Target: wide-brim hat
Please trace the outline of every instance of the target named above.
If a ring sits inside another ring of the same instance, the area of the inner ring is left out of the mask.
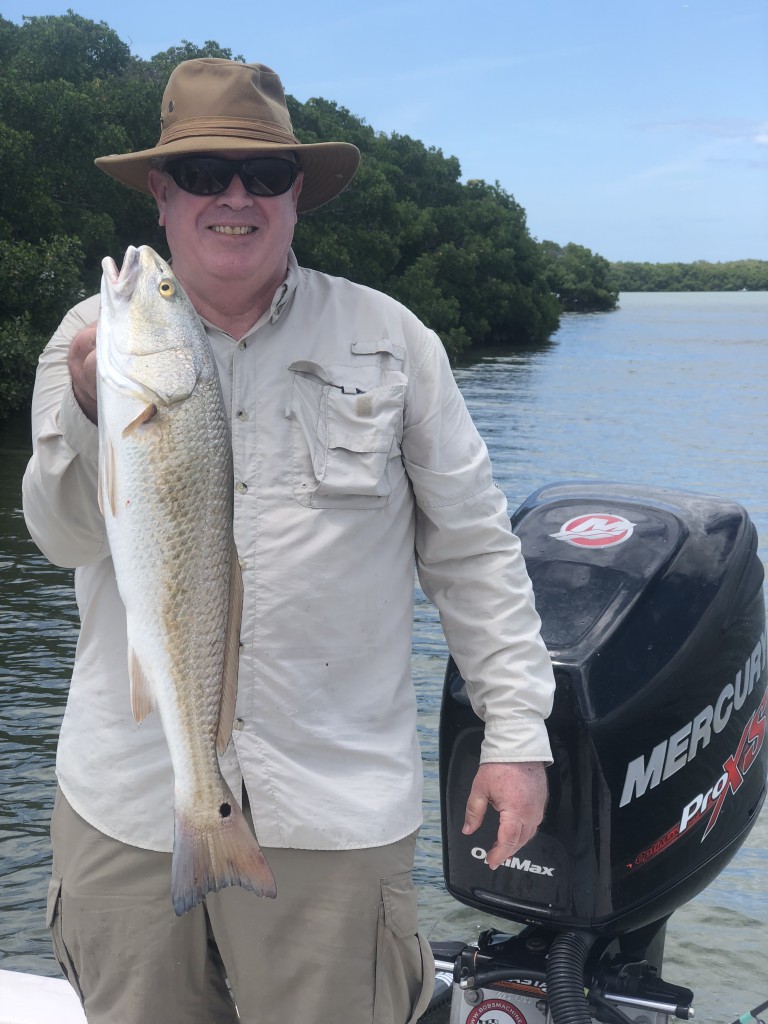
[[[159,141],[154,148],[131,153],[103,156],[94,161],[100,169],[124,185],[149,194],[147,175],[154,161],[195,153],[211,154],[233,150],[273,155],[294,153],[305,175],[298,203],[298,212],[309,211],[331,200],[349,184],[359,165],[360,153],[353,144],[341,142],[301,144],[294,135],[282,84],[277,74],[267,66],[217,58],[199,58],[182,62],[171,72],[162,100]]]

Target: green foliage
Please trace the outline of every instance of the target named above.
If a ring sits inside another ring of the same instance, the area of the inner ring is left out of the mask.
[[[563,310],[569,312],[585,312],[608,311],[615,309],[618,301],[618,291],[610,280],[610,265],[607,260],[585,247],[570,243],[563,247],[551,241],[543,241],[541,245],[546,264],[545,276],[550,289],[557,297]]]
[[[80,275],[84,257],[79,241],[76,237],[54,236],[48,240],[40,240],[35,244],[24,241],[0,241],[0,309],[4,315],[15,315],[29,314],[31,325],[36,329],[44,328],[54,319],[59,319],[71,305],[81,297],[82,284]]]
[[[697,261],[690,264],[674,263],[653,264],[649,263],[619,262],[610,264],[612,286],[618,291],[768,291],[768,261],[752,260],[711,263],[706,261]]]
[[[3,418],[27,407],[31,399],[34,374],[37,362],[37,356],[47,340],[47,336],[34,331],[31,326],[29,314],[25,313],[20,316],[0,318],[0,410]]]
[[[77,237],[55,236],[49,240],[34,244],[24,241],[0,241],[0,408],[5,416],[29,403],[37,358],[45,344],[52,329],[69,307],[83,295],[80,273],[84,257]]]
[[[70,10],[66,16],[24,17],[24,24],[15,39],[17,45],[10,50],[6,72],[9,77],[31,83],[50,83],[60,80],[79,86],[97,77],[106,78],[119,75],[128,67],[132,59],[129,48],[105,22],[97,23],[77,15]]]
[[[181,45],[172,47],[153,56],[148,63],[146,70],[150,72],[152,79],[160,88],[161,96],[170,73],[177,65],[184,61],[204,57],[230,59],[242,61],[246,59],[241,55],[234,56],[229,48],[223,48],[215,41],[206,41],[201,48],[188,40],[182,40]]]

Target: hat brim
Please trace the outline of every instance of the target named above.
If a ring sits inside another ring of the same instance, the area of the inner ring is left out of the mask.
[[[308,212],[326,203],[340,194],[354,177],[360,162],[360,152],[353,144],[337,142],[309,144],[278,144],[232,137],[211,136],[188,138],[134,153],[108,155],[94,160],[97,167],[125,186],[149,194],[148,173],[153,161],[159,158],[166,159],[193,153],[215,153],[232,151],[275,154],[280,152],[295,154],[304,173],[304,180],[297,206],[298,213]]]

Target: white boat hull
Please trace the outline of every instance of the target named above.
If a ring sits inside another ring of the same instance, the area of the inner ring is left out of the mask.
[[[0,1024],[86,1024],[86,1018],[76,994],[66,980],[0,969]]]

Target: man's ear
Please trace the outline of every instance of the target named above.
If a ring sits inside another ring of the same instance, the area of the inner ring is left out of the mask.
[[[296,178],[291,191],[294,209],[294,223],[296,223],[298,219],[297,210],[297,204],[303,185],[304,175],[303,171],[299,171]]]
[[[157,204],[159,215],[159,225],[164,227],[165,221],[165,211],[167,203],[168,175],[154,167],[149,169],[147,183],[149,188]]]

